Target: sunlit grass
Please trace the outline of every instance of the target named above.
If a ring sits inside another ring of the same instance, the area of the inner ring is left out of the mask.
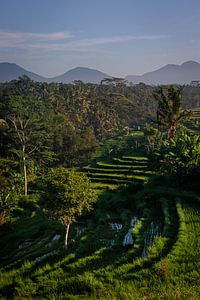
[[[64,232],[62,227],[55,222],[49,222],[41,216],[25,219],[12,224],[12,228],[1,235],[1,240],[6,248],[0,252],[4,256],[0,277],[1,299],[101,299],[116,300],[127,299],[142,300],[140,299],[196,300],[200,298],[199,284],[200,280],[199,273],[200,267],[199,260],[200,198],[195,192],[185,191],[168,186],[161,182],[144,185],[155,172],[149,169],[148,159],[142,154],[127,154],[120,157],[113,157],[106,161],[101,160],[81,169],[91,177],[92,185],[98,195],[98,200],[93,211],[89,215],[85,215],[76,223],[72,225],[70,233],[69,249],[64,252],[62,239]],[[135,215],[139,220],[136,227],[132,229],[135,244],[126,248],[122,247],[124,237],[130,228],[130,221]],[[56,255],[35,262],[36,258],[57,249],[61,251]],[[112,229],[110,223],[122,223],[122,229],[117,232]],[[86,228],[78,237],[76,227],[79,223]],[[160,235],[154,234],[152,223],[159,224]],[[51,243],[53,236],[59,232],[61,239],[55,243]],[[30,242],[30,246],[19,248],[26,240]],[[144,258],[142,254],[145,243],[147,248],[147,254]],[[16,259],[21,259],[17,264],[9,267]],[[106,145],[111,145],[115,141],[110,139]]]

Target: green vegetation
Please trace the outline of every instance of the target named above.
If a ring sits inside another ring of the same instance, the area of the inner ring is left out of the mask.
[[[168,139],[174,138],[176,134],[176,130],[178,125],[185,120],[191,118],[192,116],[192,112],[187,110],[181,111],[182,95],[182,93],[183,87],[175,87],[171,85],[171,86],[167,87],[167,92],[164,88],[160,87],[159,87],[155,94],[155,97],[158,102],[158,107],[156,117],[157,117],[156,121],[158,125],[166,127],[168,132],[167,131]]]
[[[176,184],[189,186],[194,188],[198,188],[197,180],[200,174],[200,136],[195,134],[189,136],[188,134],[184,134],[180,133],[176,138],[169,140],[163,140],[159,142],[154,148],[150,150],[150,155],[154,160],[154,167],[160,170],[164,174],[171,177],[171,178]]]
[[[157,299],[162,296],[167,299],[198,299],[200,292],[198,288],[199,276],[199,243],[198,238],[200,222],[199,215],[199,196],[195,193],[179,191],[181,189],[167,188],[165,184],[157,189],[157,181],[148,184],[142,191],[141,186],[133,185],[127,188],[119,188],[116,192],[108,191],[101,194],[92,215],[85,216],[72,226],[68,253],[64,254],[61,241],[52,241],[56,235],[64,235],[63,229],[54,223],[50,224],[41,217],[32,217],[16,224],[10,233],[6,231],[1,235],[1,240],[7,245],[6,249],[2,249],[1,253],[4,258],[1,281],[2,291],[2,297],[10,296],[15,298],[26,297],[32,298],[37,297],[51,299],[52,295],[59,298],[80,299],[96,298],[109,299],[116,298],[139,299],[146,297]],[[139,219],[132,231],[134,238],[134,245],[127,248],[122,247],[122,241],[130,226],[130,221],[135,215]],[[122,224],[122,228],[118,231],[109,224]],[[80,234],[76,236],[79,229]]]
[[[89,179],[83,174],[68,170],[64,168],[55,168],[51,169],[45,177],[45,185],[43,199],[41,204],[44,209],[45,214],[51,218],[54,218],[60,221],[66,228],[65,241],[64,243],[67,250],[68,238],[70,226],[76,219],[76,217],[82,214],[84,210],[90,210],[94,201],[96,200],[96,195],[94,191],[91,187]]]
[[[133,181],[140,181],[142,182],[147,181],[148,177],[156,173],[148,169],[148,158],[143,156],[136,155],[130,156],[122,156],[121,158],[111,157],[107,158],[107,162],[102,161],[98,161],[91,166],[87,166],[83,167],[83,170],[95,185],[98,189],[97,183],[102,184],[108,184],[107,188],[109,189],[110,185],[117,185],[121,184],[124,185],[129,183]],[[124,151],[127,149],[125,147]]]
[[[0,239],[2,247],[0,249],[0,299],[7,299],[137,299],[196,300],[200,298],[199,230],[200,226],[199,165],[200,154],[198,125],[196,117],[176,128],[176,137],[168,136],[169,127],[155,128],[150,124],[143,123],[156,112],[156,105],[150,100],[155,88],[142,85],[129,87],[119,80],[103,82],[100,86],[80,83],[72,85],[35,83],[26,78],[20,80],[0,85],[0,143],[1,147],[0,170]],[[191,108],[195,109],[196,98],[196,93]],[[189,87],[185,87],[187,96]],[[67,247],[63,248],[63,239]],[[26,175],[24,171],[24,163],[26,167]]]

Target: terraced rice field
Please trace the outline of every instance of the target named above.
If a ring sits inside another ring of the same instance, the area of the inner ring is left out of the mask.
[[[170,270],[176,277],[180,276],[180,273],[187,278],[189,282],[194,283],[198,281],[200,283],[200,229],[200,211],[196,205],[182,201],[179,198],[176,202],[176,205],[179,218],[179,224],[177,240],[167,258],[170,264]],[[198,289],[200,293],[200,288],[198,288]]]
[[[141,190],[137,191],[124,188],[117,190],[120,185],[127,185],[133,182],[145,183],[154,173],[151,169],[147,157],[137,154],[133,154],[100,161],[92,165],[84,167],[82,171],[90,177],[94,188],[99,191],[99,199],[93,214],[78,224],[73,224],[70,233],[69,250],[65,252],[62,245],[63,235],[62,228],[55,224],[50,224],[41,216],[34,216],[16,224],[9,234],[2,233],[1,240],[6,246],[2,251],[0,282],[0,299],[102,299],[109,300],[134,299],[200,300],[200,220],[199,197],[196,193],[186,191],[152,183],[143,186]]]
[[[149,177],[156,173],[149,169],[149,165],[148,158],[143,156],[137,155],[126,155],[119,158],[114,157],[109,161],[98,161],[95,165],[89,166],[84,167],[83,170],[91,180],[95,189],[112,189],[120,185],[124,185],[128,184],[132,182],[143,182],[147,181]]]
[[[197,120],[200,121],[200,107],[196,107],[198,108],[192,109],[193,114],[192,119],[196,120],[197,122]]]
[[[191,134],[199,134],[200,118],[200,107],[196,107],[196,108],[191,109],[192,112],[192,116],[188,125],[187,126],[187,121],[186,124],[186,125],[188,128]]]
[[[34,239],[33,227],[38,226],[36,221],[29,229],[31,219],[27,221],[27,230],[32,230],[32,236],[26,231],[25,236],[30,238],[26,244],[21,237],[21,241],[15,244],[16,249],[5,256],[0,281],[2,299],[7,299],[6,295],[11,299],[108,299],[145,299],[148,295],[149,299],[183,300],[187,299],[198,300],[200,293],[199,285],[200,279],[199,271],[200,267],[200,249],[199,240],[200,218],[199,204],[191,201],[184,193],[174,190],[174,196],[170,193],[163,192],[167,198],[156,199],[163,205],[153,207],[148,218],[133,217],[127,218],[129,224],[109,222],[102,224],[97,221],[92,228],[81,231],[79,244],[79,248],[64,255],[59,242],[62,237],[50,231],[39,239]],[[133,243],[127,248],[123,246],[125,236],[127,236],[127,232],[131,233]],[[84,255],[80,255],[79,250],[85,243]],[[182,193],[184,197],[176,197],[176,193]],[[91,248],[94,242],[99,245],[95,248]],[[13,234],[14,243],[17,241]],[[160,218],[155,217],[155,212]],[[105,220],[109,217],[105,214]]]

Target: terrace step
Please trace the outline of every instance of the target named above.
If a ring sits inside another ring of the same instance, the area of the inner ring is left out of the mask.
[[[104,183],[98,182],[100,183],[94,182],[92,182],[92,185],[93,189],[98,190],[96,189],[100,190],[105,189],[113,190],[117,188],[117,185],[115,184]]]
[[[130,176],[135,175],[133,174],[146,175],[150,175],[155,174],[155,172],[147,170],[141,170],[143,169],[138,170],[134,169],[109,169],[95,168],[91,167],[90,169],[88,166],[88,168],[84,170],[90,175],[98,173],[111,175],[111,176],[115,175],[115,174],[123,177]]]
[[[117,174],[113,174],[97,173],[88,173],[87,175],[92,178],[92,177],[99,178],[117,179],[120,180],[131,180],[136,179],[140,178],[138,179],[143,179],[145,180],[147,176],[135,175],[129,175]]]
[[[108,184],[114,185],[112,184],[119,185],[124,184],[128,184],[132,182],[136,182],[140,183],[145,181],[146,179],[147,178],[142,178],[140,177],[132,179],[127,180],[123,180],[114,178],[112,178],[93,177],[91,178],[90,179],[92,183],[99,183],[97,182],[101,183]]]
[[[106,178],[108,179],[105,178],[101,179],[103,178],[98,178],[94,177],[96,178],[90,178],[90,179],[92,183],[98,183],[98,181],[101,185],[101,183],[106,184],[117,185],[125,184],[129,183],[125,180],[110,179]]]
[[[142,164],[146,165],[147,163],[147,161],[145,160],[132,160],[117,158],[113,158],[113,162],[115,162],[117,164],[132,165],[133,163],[136,167],[138,163],[138,165],[144,165]]]
[[[116,169],[114,168],[118,169],[122,168],[123,169],[134,169],[132,170],[137,169],[141,169],[146,168],[144,169],[148,168],[148,165],[147,164],[134,166],[129,164],[122,165],[118,164],[109,163],[103,162],[97,162],[96,165],[101,167],[111,169]]]
[[[148,158],[147,157],[135,156],[130,156],[125,155],[121,157],[123,158],[122,159],[133,161],[133,160],[138,162],[139,161],[148,161]]]

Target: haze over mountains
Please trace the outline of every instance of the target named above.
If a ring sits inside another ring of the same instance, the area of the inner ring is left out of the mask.
[[[0,63],[0,82],[4,82],[16,79],[23,75],[26,75],[35,81],[44,82],[57,82],[70,83],[76,80],[80,80],[86,83],[100,83],[104,78],[108,78],[112,76],[105,73],[101,72],[97,70],[84,67],[78,67],[70,70],[61,75],[55,77],[49,78],[44,77],[37,74],[29,71],[13,63]],[[134,84],[142,82],[151,85],[177,83],[175,84],[188,84],[194,80],[200,80],[200,63],[193,61],[187,61],[181,65],[171,64],[166,65],[161,68],[151,72],[146,73],[142,75],[129,75],[125,77],[125,80]]]
[[[79,67],[72,69],[61,75],[53,78],[48,79],[48,81],[53,82],[58,82],[69,83],[74,81],[75,80],[80,80],[86,83],[99,83],[105,78],[110,77],[112,77],[107,74],[94,69],[92,69],[84,67]]]
[[[130,75],[125,77],[126,80],[130,82],[136,83],[143,82],[147,84],[155,84],[153,85],[162,84],[168,84],[172,83],[181,84],[187,84],[194,80],[200,80],[200,64],[194,61],[187,61],[181,65],[171,64],[166,65],[163,67],[155,71],[146,73],[140,76],[134,75]]]
[[[107,74],[96,70],[84,67],[78,67],[70,70],[61,75],[55,77],[49,78],[44,77],[32,72],[28,71],[14,63],[0,63],[0,82],[4,82],[12,80],[17,79],[21,76],[25,75],[31,78],[32,80],[42,82],[57,82],[70,83],[76,80],[80,80],[86,83],[90,82],[91,83],[100,83],[102,79],[112,77]]]
[[[45,79],[45,78],[32,72],[30,72],[14,63],[10,63],[4,62],[6,63],[0,63],[0,82],[4,82],[9,81],[16,79],[18,79],[20,76],[25,75],[31,78],[32,80],[41,82],[46,80]]]

